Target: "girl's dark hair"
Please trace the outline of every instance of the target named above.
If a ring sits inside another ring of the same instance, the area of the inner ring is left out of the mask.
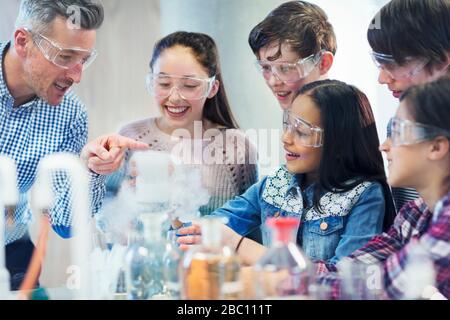
[[[392,0],[379,11],[372,21],[367,34],[368,40],[370,45],[375,52],[392,55],[397,63],[402,64],[406,62],[405,57],[421,58],[425,58],[429,60],[426,70],[430,71],[435,66],[441,65],[447,61],[447,56],[450,51],[450,2],[447,0]]]
[[[321,210],[319,201],[321,190],[337,192],[346,192],[365,181],[378,181],[382,186],[385,199],[385,212],[383,226],[385,231],[392,226],[396,213],[390,189],[388,185],[381,153],[378,149],[380,145],[375,122],[370,103],[365,94],[355,87],[336,80],[325,80],[308,84],[301,88],[296,95],[308,95],[320,110],[322,126],[324,133],[322,160],[319,166],[319,180],[315,188],[314,205],[317,210]]]
[[[404,93],[400,99],[400,101],[407,101],[409,109],[408,110],[415,121],[427,125],[439,128],[450,133],[450,77],[445,77],[433,82],[411,87],[407,90]]]
[[[249,36],[249,44],[256,56],[258,56],[259,50],[273,42],[278,43],[280,47],[278,54],[271,58],[275,60],[281,55],[281,44],[288,43],[293,51],[297,53],[300,57],[304,58],[317,53],[321,50],[331,51],[334,55],[337,49],[336,38],[333,27],[330,23],[326,14],[319,6],[305,1],[291,1],[282,4],[271,12],[264,20],[254,27]]]
[[[204,68],[210,77],[215,76],[220,83],[219,89],[216,95],[212,99],[207,99],[203,112],[203,118],[227,128],[239,128],[233,116],[225,90],[221,73],[218,50],[216,44],[212,38],[206,34],[180,31],[168,35],[157,42],[154,48],[150,65],[151,70],[153,70],[154,65],[164,50],[178,46],[189,48],[192,52],[196,59]]]

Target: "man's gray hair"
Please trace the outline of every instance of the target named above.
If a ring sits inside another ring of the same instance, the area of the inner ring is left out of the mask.
[[[69,27],[73,28],[89,30],[95,30],[100,28],[104,19],[104,9],[102,4],[97,0],[22,0],[18,17],[16,21],[16,28],[25,27],[35,32],[42,33],[48,32],[52,23],[57,16],[67,19]]]

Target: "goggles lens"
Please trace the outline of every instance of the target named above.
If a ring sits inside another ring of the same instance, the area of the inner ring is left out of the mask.
[[[305,58],[300,60],[296,63],[278,62],[256,61],[256,65],[258,69],[266,80],[270,78],[272,74],[277,77],[281,81],[287,83],[291,83],[296,82],[307,77],[312,71],[316,66],[320,60],[322,53],[322,51],[318,53]]]
[[[310,124],[304,120],[300,118],[293,115],[290,110],[285,110],[283,116],[283,131],[289,133],[294,134],[294,139],[295,143],[308,147],[320,148],[323,144],[323,129],[316,126]]]
[[[372,51],[371,55],[374,62],[378,69],[383,69],[393,79],[397,79],[397,80],[410,78],[418,74],[427,65],[428,61],[423,59],[406,58],[405,63],[400,65],[395,60],[392,55],[389,55],[373,52]]]
[[[445,136],[450,139],[450,132],[446,132],[446,131],[439,128],[418,123],[407,120],[393,117],[390,121],[388,127],[389,136],[394,146],[410,145],[429,140],[441,135]]]
[[[89,67],[96,58],[98,53],[94,50],[90,51],[84,49],[76,48],[63,48],[59,45],[53,41],[46,37],[38,33],[34,33],[30,32],[32,34],[34,42],[47,60],[51,62],[57,66],[66,69],[70,69],[80,64],[83,68],[83,70]]]
[[[173,92],[175,88],[178,93],[183,99],[190,100],[199,100],[207,97],[210,93],[216,76],[209,78],[203,78],[187,77],[163,74],[154,74],[150,73],[147,77],[147,87],[149,92],[154,96],[160,98],[168,98]]]

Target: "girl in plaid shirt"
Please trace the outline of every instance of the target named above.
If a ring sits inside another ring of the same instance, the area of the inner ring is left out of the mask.
[[[400,211],[391,229],[386,233],[375,237],[366,245],[335,265],[318,264],[318,272],[326,274],[318,281],[332,286],[332,298],[342,298],[342,283],[335,273],[328,272],[341,270],[344,266],[344,262],[358,262],[366,264],[382,264],[384,293],[390,299],[408,298],[408,287],[412,282],[406,271],[418,247],[424,248],[434,267],[436,288],[448,299],[450,295],[450,138],[450,78],[447,77],[438,81],[408,89],[401,98],[401,102],[395,117],[390,122],[391,135],[380,148],[387,156],[389,164],[389,183],[394,187],[414,187],[422,198],[407,203]]]

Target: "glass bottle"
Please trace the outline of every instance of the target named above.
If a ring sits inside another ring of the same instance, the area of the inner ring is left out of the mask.
[[[177,241],[176,230],[172,230],[167,232],[167,241],[163,258],[163,262],[165,287],[165,292],[167,296],[171,299],[177,300],[181,298],[180,270],[183,253],[179,248]]]
[[[145,213],[140,215],[139,219],[142,223],[143,227],[143,233],[136,233],[131,245],[126,255],[127,279],[129,298],[133,300],[145,300],[157,297],[163,293],[164,289],[163,262],[163,256],[165,249],[165,242],[161,237],[162,219],[165,217],[155,214]]]
[[[299,219],[288,217],[286,218],[274,218],[268,219],[267,223],[272,231],[272,239],[271,246],[266,254],[256,263],[254,268],[257,275],[257,287],[255,291],[256,298],[267,299],[293,299],[299,299],[306,298],[309,294],[309,285],[311,284],[314,273],[312,264],[296,243],[296,235],[299,225]]]
[[[193,300],[237,299],[241,299],[242,287],[240,275],[240,261],[231,248],[222,245],[222,227],[225,219],[219,217],[209,216],[201,219],[202,237],[202,244],[196,247],[191,248],[185,255],[182,266],[182,299]]]
[[[115,287],[114,294],[114,300],[126,300],[127,298],[127,293],[126,278],[125,271],[121,268],[119,271],[118,279]]]
[[[165,238],[163,235],[163,224],[166,219],[170,206],[170,183],[169,178],[170,154],[162,152],[147,151],[133,154],[131,161],[135,163],[136,169],[138,173],[136,180],[135,196],[137,204],[138,219],[142,226],[143,233],[137,235],[129,249],[126,255],[127,277],[128,290],[130,299],[144,300],[158,297],[163,293],[164,289],[163,262],[163,257],[165,250]]]

